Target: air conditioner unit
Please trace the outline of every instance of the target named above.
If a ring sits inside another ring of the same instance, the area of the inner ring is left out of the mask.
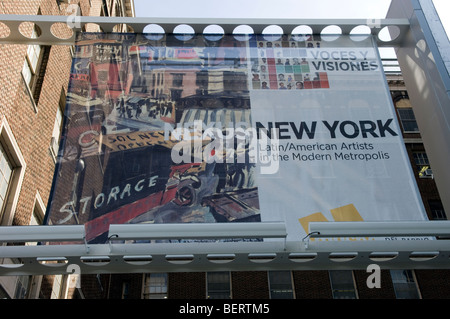
[[[429,178],[433,178],[433,174],[432,169],[428,169],[424,171],[423,176]]]

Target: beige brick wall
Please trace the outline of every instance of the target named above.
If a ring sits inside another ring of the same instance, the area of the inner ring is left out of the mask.
[[[36,194],[38,191],[46,205],[49,194],[54,170],[54,162],[49,150],[53,128],[59,103],[61,92],[67,90],[71,61],[69,46],[55,46],[51,47],[39,97],[39,102],[34,106],[26,85],[22,78],[21,72],[25,60],[27,45],[0,45],[0,111],[2,115],[8,122],[27,165],[16,211],[14,215],[13,224],[24,225],[29,224]],[[12,1],[2,1],[1,13],[14,14],[35,14],[39,12],[44,15],[60,15],[61,11],[56,2],[49,0],[30,0]]]
[[[33,99],[21,74],[26,57],[27,45],[11,45],[2,44],[0,48],[0,121],[7,121],[26,164],[25,174],[18,199],[17,207],[9,223],[16,225],[28,225],[32,216],[36,196],[38,192],[46,206],[47,204],[51,188],[55,165],[50,150],[51,139],[57,111],[60,102],[61,92],[67,92],[71,65],[71,55],[69,46],[56,45],[48,48],[49,53],[38,101],[34,106],[32,102]],[[65,5],[58,6],[57,0],[2,0],[0,4],[0,14],[12,14],[35,15],[39,13],[43,15],[68,15]],[[101,7],[101,0],[82,0],[78,2],[82,10],[82,15],[99,15]],[[42,284],[41,297],[50,298],[53,276],[45,276]],[[31,31],[29,25],[24,31]],[[5,31],[1,28],[0,33]]]

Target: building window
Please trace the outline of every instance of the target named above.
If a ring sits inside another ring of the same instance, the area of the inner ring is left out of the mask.
[[[0,299],[9,299],[11,298],[8,294],[6,290],[0,285]]]
[[[65,299],[67,295],[67,276],[63,275],[55,275],[53,279],[53,283],[51,295],[51,299]]]
[[[171,89],[171,99],[172,101],[176,101],[180,99],[182,95],[183,90]]]
[[[292,275],[291,271],[268,271],[269,279],[270,299],[293,299],[294,297],[292,279]]]
[[[428,203],[430,208],[432,220],[447,220],[447,217],[443,206],[441,201],[439,200],[429,200]]]
[[[13,173],[13,167],[3,146],[0,143],[0,208],[3,213],[4,208],[4,204],[6,201],[9,188]]]
[[[144,299],[166,299],[168,292],[168,277],[167,273],[152,273],[150,274],[144,274],[144,291],[143,293]]]
[[[400,121],[404,132],[409,133],[418,133],[419,131],[415,116],[412,108],[397,108],[398,112]]]
[[[413,272],[410,270],[391,270],[390,272],[397,300],[398,299],[419,299],[420,297],[419,293],[414,276]]]
[[[183,78],[184,74],[180,73],[174,73],[172,74],[173,78],[172,86],[175,87],[181,87],[183,84]]]
[[[122,287],[122,294],[121,299],[128,299],[129,297],[129,283],[127,282],[123,282]]]
[[[55,162],[59,148],[60,137],[61,135],[63,123],[63,111],[65,107],[65,96],[64,91],[63,89],[60,98],[59,105],[56,111],[56,114],[54,126],[52,134],[50,149],[50,152],[54,160]]]
[[[29,225],[35,226],[38,225],[42,225],[44,220],[45,212],[46,208],[38,191],[35,196],[35,200],[31,217],[29,223]],[[35,242],[26,242],[25,245],[36,245],[39,243]]]
[[[22,75],[25,82],[32,101],[34,104],[33,106],[36,112],[36,106],[39,101],[42,85],[50,51],[50,46],[43,46],[34,44],[32,45],[28,45],[27,51],[24,63],[22,70]],[[40,33],[39,29],[35,26],[31,31],[31,38],[35,38],[39,37]]]
[[[333,297],[335,299],[357,299],[356,291],[354,282],[353,273],[351,270],[333,270],[329,272]]]
[[[11,225],[13,219],[13,215],[16,209],[19,194],[26,168],[26,164],[19,147],[10,128],[6,118],[3,118],[0,124],[0,132],[1,162],[2,194],[0,212],[0,223],[3,225]]]
[[[23,72],[24,78],[31,90],[33,87],[34,77],[37,71],[42,49],[40,45],[28,45],[27,52],[25,62],[23,68]],[[36,38],[40,35],[36,28],[33,28],[31,38]]]
[[[230,273],[228,272],[207,272],[207,293],[208,299],[231,299],[231,294]]]
[[[29,287],[31,276],[27,276],[26,275],[22,276],[18,276],[16,285],[16,289],[14,295],[14,299],[23,299],[27,298],[27,294]]]
[[[208,72],[204,71],[198,71],[196,75],[196,84],[201,90],[202,91],[208,88],[208,76],[209,78]]]
[[[426,153],[424,152],[414,152],[413,154],[413,158],[420,178],[432,178],[433,174],[429,164],[429,161]]]
[[[408,133],[418,133],[419,131],[415,116],[413,110],[410,100],[406,92],[402,91],[393,92],[393,97],[394,103],[398,113],[399,119],[403,129],[403,132]]]

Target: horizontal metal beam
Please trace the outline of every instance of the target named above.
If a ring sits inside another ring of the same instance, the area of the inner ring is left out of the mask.
[[[438,235],[447,235],[449,223],[445,221],[426,221],[422,222],[396,222],[386,223],[356,222],[312,223],[311,230],[321,231],[331,238],[314,238],[321,234],[312,233],[306,238],[295,241],[283,239],[266,239],[261,241],[207,240],[213,238],[232,238],[237,235],[262,236],[284,235],[282,223],[261,223],[260,228],[243,228],[245,225],[229,223],[214,225],[220,228],[205,229],[197,226],[198,235],[193,236],[190,232],[196,228],[191,224],[179,225],[132,225],[130,226],[148,226],[135,228],[136,234],[123,232],[123,238],[147,238],[173,237],[174,242],[130,243],[123,241],[112,241],[102,244],[78,244],[76,238],[67,233],[58,237],[64,241],[73,240],[74,244],[32,245],[0,246],[0,258],[4,259],[0,267],[0,275],[19,275],[64,274],[71,273],[74,264],[82,274],[202,271],[213,271],[226,270],[233,271],[256,270],[300,270],[365,269],[370,264],[376,263],[383,269],[450,269],[450,240],[438,240],[419,236]],[[50,235],[41,233],[42,237],[23,233],[29,227],[42,227],[43,231],[51,227],[62,230],[62,226],[5,226],[20,229],[19,236],[10,237],[12,241],[55,239],[57,234]],[[144,230],[156,230],[161,226],[160,230],[170,230],[172,234],[164,235],[159,234],[147,235]],[[201,238],[206,240],[176,240],[182,235]],[[237,225],[236,231],[227,234],[222,230],[232,230],[233,225]],[[110,229],[120,231],[120,225],[111,225]],[[121,231],[129,231],[134,228],[125,227]],[[388,241],[379,236],[389,236]],[[350,235],[356,238],[343,238]],[[215,237],[211,232],[217,231]],[[415,238],[408,238],[409,234]]]
[[[232,19],[220,18],[216,19],[200,18],[166,18],[150,17],[146,18],[126,17],[96,17],[72,16],[16,15],[0,15],[0,20],[9,30],[9,35],[0,39],[0,43],[7,44],[25,44],[68,45],[74,45],[76,31],[84,31],[88,24],[98,25],[102,32],[112,32],[114,27],[118,25],[126,25],[134,32],[138,33],[149,32],[146,26],[153,25],[160,26],[164,33],[173,33],[176,27],[183,25],[187,25],[191,27],[194,33],[202,34],[206,27],[213,25],[221,28],[225,34],[239,33],[236,28],[243,26],[249,26],[254,34],[265,33],[265,29],[270,26],[279,26],[284,34],[292,34],[298,26],[308,26],[313,34],[320,34],[327,26],[338,26],[341,30],[343,35],[349,35],[354,28],[362,25],[369,26],[371,34],[375,35],[379,46],[391,46],[400,44],[409,27],[409,21],[405,19],[281,19]],[[39,38],[32,39],[21,34],[18,27],[24,22],[31,22],[38,26],[41,32]],[[397,28],[398,37],[390,41],[381,41],[378,36],[381,30],[386,27]],[[66,25],[69,36],[63,37],[56,36],[54,25]]]
[[[311,222],[309,225],[310,236],[314,238],[327,237],[369,237],[392,236],[450,236],[450,221],[430,221],[426,222],[422,221],[394,222],[365,222]]]
[[[400,241],[312,241],[307,244],[303,242],[282,242],[278,241],[260,242],[171,243],[113,244],[103,244],[91,245],[87,252],[84,245],[6,246],[0,248],[0,254],[8,263],[0,264],[0,276],[10,275],[69,274],[69,266],[76,266],[81,274],[124,273],[165,272],[243,271],[272,270],[322,270],[345,269],[351,270],[364,269],[371,264],[377,264],[383,269],[450,269],[450,240]]]
[[[82,225],[69,225],[47,226],[36,225],[32,226],[4,226],[0,227],[0,242],[6,242],[10,243],[17,242],[32,242],[67,241],[71,242],[75,241],[79,241],[83,242],[85,238],[85,227]]]
[[[110,225],[109,230],[109,238],[121,240],[150,240],[173,239],[214,239],[237,238],[285,238],[287,235],[285,223],[265,222],[259,223],[204,223],[182,224],[132,224]]]

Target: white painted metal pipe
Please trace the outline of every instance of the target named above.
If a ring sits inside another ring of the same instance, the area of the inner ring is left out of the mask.
[[[310,237],[362,237],[397,236],[446,236],[450,235],[450,221],[402,221],[380,222],[311,222],[309,225]]]

